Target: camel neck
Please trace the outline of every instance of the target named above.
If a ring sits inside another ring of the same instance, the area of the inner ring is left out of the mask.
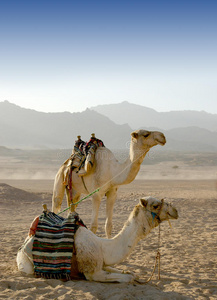
[[[131,213],[131,215],[126,224],[120,232],[113,238],[109,240],[105,240],[102,244],[103,250],[105,253],[105,257],[104,257],[106,265],[112,265],[117,264],[123,261],[133,250],[139,241],[147,235],[151,231],[152,227],[149,226],[148,218],[140,222],[137,217],[135,219]]]
[[[127,184],[133,181],[138,173],[140,169],[141,164],[143,161],[146,155],[149,150],[149,148],[145,149],[134,149],[136,148],[135,145],[132,145],[131,147],[129,156],[127,160],[122,164],[121,165],[121,170],[123,170],[119,172],[120,176],[117,178],[116,183],[119,185]],[[133,144],[135,143],[130,143]]]

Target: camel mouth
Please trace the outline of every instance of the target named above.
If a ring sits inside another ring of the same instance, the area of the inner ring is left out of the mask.
[[[162,141],[157,140],[157,143],[162,146],[164,146],[166,144],[166,140]]]
[[[170,219],[178,219],[178,213],[176,210],[176,213],[175,211],[173,215],[171,215],[168,211],[167,215],[168,215]]]
[[[156,141],[159,145],[164,146],[166,143],[166,139],[164,135],[163,134],[159,134],[161,135],[156,136]]]

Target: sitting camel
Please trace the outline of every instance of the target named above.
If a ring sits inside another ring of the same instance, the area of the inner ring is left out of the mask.
[[[85,278],[90,281],[109,282],[132,282],[136,277],[132,274],[124,274],[120,270],[110,267],[123,261],[133,250],[139,241],[149,234],[151,230],[159,225],[163,221],[178,218],[178,212],[171,204],[167,203],[163,200],[160,201],[152,197],[146,197],[141,199],[139,204],[135,206],[122,230],[112,239],[104,239],[97,236],[85,227],[80,226],[76,232],[74,237],[77,263],[79,272],[84,274]],[[17,253],[17,261],[18,269],[28,274],[33,274],[34,271],[31,252],[26,254],[25,246]]]
[[[127,184],[133,181],[138,173],[141,165],[147,153],[153,146],[160,145],[164,145],[166,142],[165,136],[161,132],[155,131],[138,130],[131,133],[131,140],[129,158],[123,163],[119,163],[112,152],[107,147],[99,147],[96,152],[95,157],[95,161],[91,172],[81,178],[74,170],[72,173],[72,194],[73,202],[76,203],[79,199],[81,194],[88,194],[94,191],[98,188],[100,188],[100,190],[92,196],[92,209],[91,230],[96,233],[98,225],[98,215],[100,203],[103,196],[106,195],[106,220],[105,229],[107,237],[111,237],[113,209],[117,194],[117,190],[119,185]],[[64,173],[68,165],[68,161],[66,161],[60,168],[56,175],[54,183],[52,203],[52,211],[58,213],[60,210],[65,190],[67,195],[68,207],[71,204],[70,193],[64,184]]]

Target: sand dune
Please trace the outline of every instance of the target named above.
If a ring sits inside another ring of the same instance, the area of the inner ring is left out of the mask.
[[[1,180],[0,187],[0,237],[1,241],[0,254],[0,299],[116,299],[217,299],[217,234],[216,202],[217,193],[215,180],[151,180],[147,181],[141,180],[136,180],[131,184],[120,188],[114,211],[114,226],[113,235],[121,229],[129,214],[141,196],[150,195],[160,198],[165,197],[175,205],[179,212],[179,219],[172,221],[172,230],[167,223],[161,225],[161,277],[159,281],[156,273],[150,283],[142,285],[136,284],[106,284],[84,281],[77,281],[63,282],[59,280],[53,280],[37,279],[31,276],[24,276],[17,271],[15,260],[17,250],[23,242],[27,234],[31,220],[42,212],[42,203],[46,203],[51,208],[52,181],[22,180],[5,181]],[[150,276],[154,264],[158,241],[158,231],[156,228],[146,239],[140,242],[128,260],[117,266],[118,268],[135,272],[140,278],[145,280]],[[77,210],[84,222],[89,226],[91,199],[81,203]],[[104,237],[105,207],[104,199],[100,206],[99,227],[97,234]]]

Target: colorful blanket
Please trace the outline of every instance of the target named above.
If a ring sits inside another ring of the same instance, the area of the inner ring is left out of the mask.
[[[65,219],[51,212],[42,214],[39,218],[39,220],[33,244],[33,248],[32,250],[35,274],[37,277],[54,278],[59,279],[70,280],[71,264],[73,252],[74,239],[74,235],[76,231],[80,225],[84,226],[83,222],[80,219],[77,214],[70,214],[68,218]]]

